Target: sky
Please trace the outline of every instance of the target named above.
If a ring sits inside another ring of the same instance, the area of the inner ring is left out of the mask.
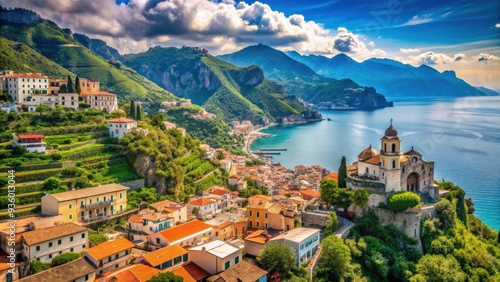
[[[260,43],[285,51],[294,50],[302,54],[316,54],[331,57],[343,52],[358,61],[374,57],[392,59],[416,66],[426,64],[440,71],[453,70],[470,84],[484,86],[494,89],[500,89],[500,1],[393,0],[376,1],[372,0],[309,0],[305,1],[279,0],[243,1],[223,0],[0,0],[2,6],[28,8],[74,32],[86,34],[90,37],[105,40],[109,45],[118,49],[122,54],[142,52],[153,46],[198,46],[206,48],[214,55],[234,52],[249,45]]]

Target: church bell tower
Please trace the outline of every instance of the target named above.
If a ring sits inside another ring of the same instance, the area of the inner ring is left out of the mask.
[[[393,125],[393,121],[391,117],[391,123],[389,127],[385,130],[385,134],[381,139],[380,162],[381,160],[380,173],[380,178],[385,184],[385,192],[400,191],[401,189],[401,166],[400,162],[401,152],[401,140],[396,129]]]

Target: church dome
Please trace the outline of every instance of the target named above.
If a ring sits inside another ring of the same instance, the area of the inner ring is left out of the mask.
[[[385,136],[390,137],[397,137],[398,135],[398,133],[396,129],[392,124],[392,120],[391,119],[391,123],[390,127],[388,127],[385,131]]]
[[[361,152],[358,156],[358,160],[365,160],[373,157],[379,154],[379,152],[377,150],[373,149],[371,145],[367,148]]]

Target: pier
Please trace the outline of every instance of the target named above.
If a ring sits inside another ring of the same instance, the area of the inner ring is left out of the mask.
[[[259,149],[258,151],[287,151],[287,148],[261,148],[263,149]]]
[[[265,151],[258,150],[260,151],[255,151],[252,153],[259,155],[280,155],[281,153],[281,152]]]

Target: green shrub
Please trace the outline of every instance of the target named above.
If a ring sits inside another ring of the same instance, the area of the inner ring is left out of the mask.
[[[13,160],[12,160],[7,164],[14,167],[18,167],[22,165],[24,163],[20,160],[15,159]]]
[[[33,260],[30,264],[30,269],[32,274],[35,274],[42,271],[46,270],[50,268],[50,264],[48,263],[44,263],[39,261]]]
[[[52,157],[52,159],[57,161],[58,160],[62,159],[62,154],[60,153],[53,153],[51,157]]]
[[[108,241],[109,238],[106,235],[97,233],[96,231],[90,230],[89,233],[89,240],[93,245],[97,245],[104,242]]]
[[[61,265],[77,259],[80,258],[80,254],[71,252],[67,252],[69,253],[64,253],[57,256],[53,259],[51,263],[51,267],[53,267]]]
[[[48,177],[44,182],[43,186],[43,190],[52,190],[59,189],[61,185],[61,181],[59,178],[55,177]]]
[[[413,207],[417,206],[420,201],[420,197],[416,194],[411,192],[403,191],[395,193],[388,198],[387,205],[390,210],[401,212]]]

